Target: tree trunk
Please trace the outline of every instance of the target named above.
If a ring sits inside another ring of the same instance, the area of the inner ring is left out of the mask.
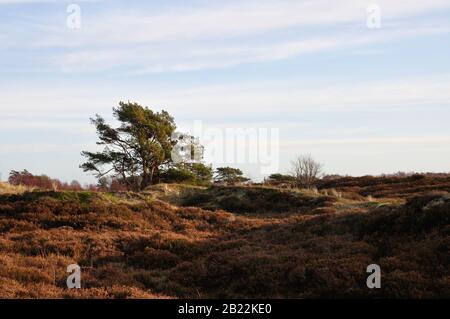
[[[153,184],[153,179],[155,168],[156,167],[152,167],[150,170],[150,172],[149,173],[147,168],[146,168],[143,170],[141,186],[141,190],[143,190],[147,187]]]

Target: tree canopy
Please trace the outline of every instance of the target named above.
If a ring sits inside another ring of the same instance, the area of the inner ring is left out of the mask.
[[[216,171],[215,182],[220,183],[224,183],[231,184],[248,181],[250,179],[243,177],[243,173],[240,169],[236,168],[228,167],[221,167],[216,169]]]
[[[85,172],[94,172],[98,178],[111,174],[123,181],[129,189],[143,189],[153,183],[161,167],[171,162],[171,151],[176,142],[172,138],[176,128],[174,119],[167,111],[155,112],[136,103],[119,102],[119,107],[113,109],[113,116],[121,125],[115,128],[105,122],[104,118],[97,114],[91,121],[96,128],[99,139],[98,145],[104,145],[103,151],[99,152],[82,151],[82,155],[88,160],[80,166]]]

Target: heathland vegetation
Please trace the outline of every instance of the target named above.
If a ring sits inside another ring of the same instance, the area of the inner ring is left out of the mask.
[[[65,183],[45,175],[35,175],[25,170],[11,172],[8,183],[0,184],[0,298],[60,297],[65,298],[277,298],[352,297],[425,298],[450,297],[450,174],[407,174],[355,177],[322,174],[322,165],[309,156],[299,156],[292,164],[292,172],[287,175],[275,173],[259,184],[249,181],[241,170],[229,167],[214,169],[202,161],[202,147],[194,137],[176,132],[175,120],[166,112],[155,113],[134,103],[121,103],[114,113],[121,126],[113,128],[98,115],[93,119],[103,150],[99,152],[82,152],[86,159],[81,168],[96,175],[99,184],[82,186],[77,182]],[[82,273],[82,289],[68,289],[66,266],[78,263]],[[371,264],[381,265],[382,288],[368,290],[366,267]]]

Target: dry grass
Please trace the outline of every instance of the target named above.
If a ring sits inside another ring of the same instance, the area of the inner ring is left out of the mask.
[[[200,191],[206,190],[207,187],[193,185],[181,184],[172,184],[163,183],[154,185],[147,187],[145,191],[141,193],[147,195],[154,197],[153,198],[161,200],[179,205],[183,203],[183,198],[190,196],[192,196]]]
[[[375,177],[371,176],[355,177],[346,177],[330,180],[321,180],[318,185],[321,190],[330,189],[334,189],[345,194],[354,194],[365,197],[369,196],[377,198],[383,198],[387,197],[396,198],[408,198],[426,192],[435,190],[450,191],[450,176],[443,174],[443,176],[421,175],[420,174],[404,177]]]
[[[25,186],[19,185],[15,186],[8,183],[2,182],[0,182],[0,194],[21,194],[27,191],[33,191],[33,188]]]
[[[240,197],[245,207],[248,199],[258,203],[279,202],[269,207],[272,214],[259,214],[255,205],[251,214],[235,214],[219,209],[212,211],[194,207],[180,207],[155,199],[149,200],[148,194],[103,194],[84,192],[38,192],[0,196],[0,298],[219,298],[281,297],[288,298],[335,297],[414,297],[419,298],[450,297],[450,240],[450,198],[448,193],[434,193],[409,200],[405,205],[363,201],[350,199],[328,200],[328,196],[297,193],[293,194],[269,189],[228,188],[211,190],[217,195]],[[82,268],[82,289],[75,291],[66,289],[66,266],[77,262]],[[374,262],[382,267],[382,290],[369,290],[366,286],[366,266]],[[287,201],[290,205],[305,205],[285,214],[276,211]]]

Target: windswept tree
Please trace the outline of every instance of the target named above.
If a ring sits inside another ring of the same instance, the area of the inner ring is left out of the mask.
[[[82,151],[82,155],[88,160],[80,166],[85,172],[94,172],[98,179],[110,175],[120,179],[126,184],[128,189],[141,190],[154,183],[161,166],[171,164],[171,151],[176,142],[172,138],[176,128],[173,118],[167,111],[155,112],[136,103],[129,103],[120,102],[118,107],[113,109],[113,116],[121,125],[115,128],[105,122],[104,118],[97,114],[91,121],[96,128],[99,139],[98,145],[104,145],[103,151],[99,152]]]
[[[243,177],[243,173],[240,169],[236,168],[228,167],[221,167],[216,169],[216,174],[214,180],[217,183],[221,183],[232,184],[245,182],[250,180],[247,178]]]
[[[322,169],[323,165],[313,159],[311,155],[300,155],[291,163],[292,167],[292,174],[295,179],[296,183],[298,187],[311,188],[315,185],[315,183],[322,173]]]

